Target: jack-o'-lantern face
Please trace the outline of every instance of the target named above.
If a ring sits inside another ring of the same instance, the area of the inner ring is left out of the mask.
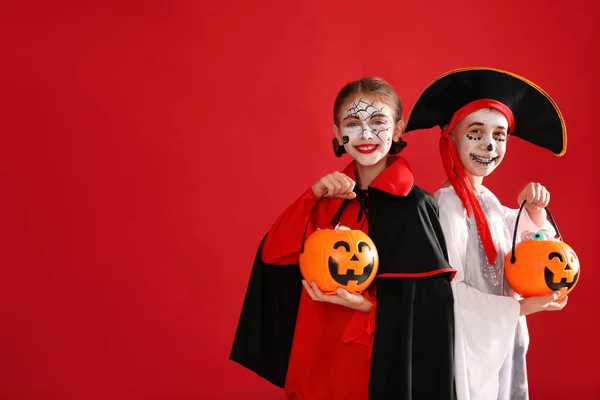
[[[554,290],[559,290],[565,287],[568,294],[577,283],[579,275],[579,261],[575,253],[570,249],[565,250],[563,247],[563,251],[553,251],[548,254],[548,259],[547,264],[544,270],[544,274],[545,282],[549,289]]]
[[[572,291],[579,279],[580,265],[578,257],[572,248],[563,241],[549,239],[546,233],[539,231],[532,235],[529,240],[524,240],[515,247],[515,263],[510,263],[511,254],[509,253],[505,261],[505,272],[507,281],[514,291],[524,297],[547,295],[557,290],[563,290],[565,295]]]
[[[309,282],[314,281],[322,292],[326,294],[333,294],[339,286],[352,293],[360,293],[368,287],[374,278],[378,267],[378,253],[372,240],[363,232],[359,230],[337,229],[335,230],[318,230],[306,239],[304,250],[300,255],[300,268],[304,279]]]
[[[354,243],[343,240],[336,241],[332,247],[334,251],[329,255],[328,260],[329,272],[334,280],[342,285],[347,285],[351,281],[356,281],[357,284],[363,284],[371,275],[373,270],[374,258],[369,243],[359,239],[356,243],[356,248],[350,248]]]

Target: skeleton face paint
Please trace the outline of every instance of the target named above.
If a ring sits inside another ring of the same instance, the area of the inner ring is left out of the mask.
[[[454,140],[457,146],[458,154],[466,172],[474,176],[483,177],[488,175],[501,163],[506,151],[506,146],[508,122],[506,118],[503,114],[496,110],[485,108],[474,112],[470,114],[457,124],[452,134]]]
[[[359,94],[348,103],[347,109],[343,112],[340,126],[340,130],[346,152],[361,165],[368,166],[376,164],[387,154],[391,146],[395,126],[391,108],[386,104],[379,101],[376,97],[371,95]]]

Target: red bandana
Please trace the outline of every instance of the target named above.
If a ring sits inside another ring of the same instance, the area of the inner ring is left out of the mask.
[[[502,113],[508,119],[508,134],[512,133],[514,129],[514,118],[511,110],[505,105],[497,101],[489,99],[480,99],[467,104],[454,113],[454,114],[446,129],[442,129],[440,141],[440,151],[445,171],[447,176],[455,190],[467,212],[467,216],[471,216],[471,209],[473,210],[479,234],[490,265],[493,265],[498,254],[494,246],[493,239],[487,221],[479,203],[473,192],[472,187],[465,173],[464,168],[460,160],[455,143],[449,135],[459,122],[471,113],[484,108],[492,108]]]

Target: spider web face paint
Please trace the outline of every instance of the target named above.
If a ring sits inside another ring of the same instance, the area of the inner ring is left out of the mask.
[[[359,163],[366,166],[375,164],[383,158],[388,152],[391,146],[394,129],[394,120],[390,106],[380,101],[375,96],[362,94],[352,99],[351,100],[342,118],[340,129],[344,144],[347,153]]]
[[[485,177],[492,173],[502,160],[506,151],[506,130],[498,127],[507,127],[508,123],[506,117],[496,110],[492,110],[487,109],[481,109],[470,114],[457,124],[453,134],[457,147],[459,157],[466,171],[474,176]]]

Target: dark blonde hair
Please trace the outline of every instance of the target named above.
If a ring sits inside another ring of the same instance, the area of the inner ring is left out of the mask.
[[[392,108],[394,120],[394,125],[402,119],[402,103],[397,93],[392,86],[387,83],[384,79],[376,77],[366,77],[359,80],[353,81],[345,85],[338,94],[334,103],[333,112],[334,122],[336,126],[340,127],[340,112],[343,105],[352,97],[358,94],[368,94],[376,96]],[[407,144],[401,139],[397,142],[393,142],[388,154],[398,154]],[[344,147],[339,145],[336,138],[333,139],[334,149],[334,154],[338,157],[345,153]]]

